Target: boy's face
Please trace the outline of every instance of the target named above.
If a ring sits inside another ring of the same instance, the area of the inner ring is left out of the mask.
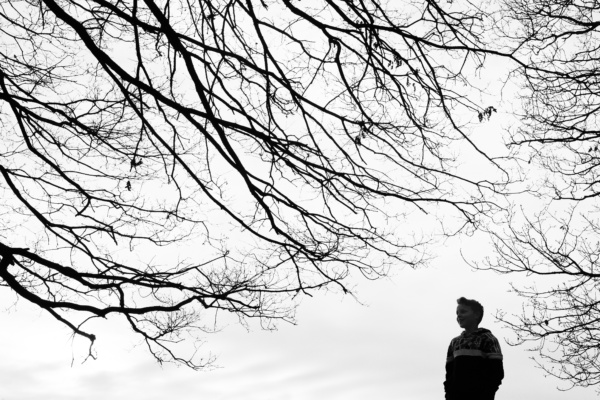
[[[479,323],[479,315],[474,312],[471,308],[465,305],[459,304],[456,311],[457,317],[457,321],[460,327],[467,330],[472,330],[476,329]]]

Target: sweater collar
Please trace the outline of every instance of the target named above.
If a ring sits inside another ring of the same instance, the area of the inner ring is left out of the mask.
[[[478,328],[478,329],[471,333],[467,333],[466,331],[462,331],[461,336],[467,337],[465,336],[474,336],[490,332],[488,329],[484,328]]]

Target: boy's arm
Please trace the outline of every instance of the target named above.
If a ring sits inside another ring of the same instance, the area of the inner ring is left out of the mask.
[[[445,397],[447,400],[451,400],[451,392],[453,373],[454,360],[452,348],[452,342],[448,349],[445,367],[446,374],[445,375],[445,380],[443,384],[444,385]]]
[[[488,359],[488,370],[489,372],[488,379],[490,391],[496,392],[498,389],[504,377],[503,363],[502,359]]]
[[[498,340],[491,334],[485,350],[487,366],[488,371],[486,380],[490,391],[496,392],[501,384],[503,377],[504,379],[503,361],[503,357]]]

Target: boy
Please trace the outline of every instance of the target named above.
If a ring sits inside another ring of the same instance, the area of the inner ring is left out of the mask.
[[[489,330],[477,327],[483,318],[483,307],[479,302],[462,297],[457,300],[458,305],[456,313],[459,326],[465,330],[462,334],[451,341],[447,354],[446,367],[446,379],[444,383],[445,395],[447,400],[494,400],[495,394],[504,376],[501,350],[498,341]]]

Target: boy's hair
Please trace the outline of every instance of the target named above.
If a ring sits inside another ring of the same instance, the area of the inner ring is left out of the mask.
[[[482,320],[484,313],[484,309],[482,305],[477,301],[472,299],[467,299],[464,297],[460,297],[460,298],[456,300],[459,305],[463,305],[471,308],[475,313],[479,314],[479,318],[478,322],[479,324]]]

